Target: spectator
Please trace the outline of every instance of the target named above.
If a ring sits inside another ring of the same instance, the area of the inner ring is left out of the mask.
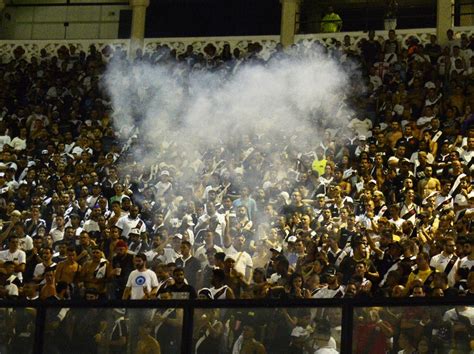
[[[342,28],[342,21],[339,15],[335,13],[333,7],[329,6],[325,15],[322,19],[321,22],[321,32],[326,33],[331,33],[340,32]]]

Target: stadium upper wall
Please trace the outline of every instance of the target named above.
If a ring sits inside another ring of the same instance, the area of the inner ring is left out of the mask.
[[[197,37],[175,38],[148,38],[144,40],[143,50],[146,52],[152,52],[157,46],[166,44],[171,48],[176,49],[178,53],[184,52],[187,45],[193,45],[195,51],[202,53],[207,44],[212,44],[220,51],[225,44],[229,44],[233,48],[237,47],[244,50],[250,42],[259,42],[262,46],[262,56],[265,57],[270,55],[281,38],[277,35],[271,36],[250,36],[228,37]],[[85,40],[72,39],[68,40],[0,40],[0,58],[1,62],[5,62],[13,58],[14,50],[21,45],[25,52],[23,57],[28,59],[34,56],[39,57],[40,50],[44,48],[51,55],[56,55],[58,49],[62,46],[74,45],[77,49],[87,51],[90,45],[95,45],[98,50],[102,50],[108,46],[112,48],[120,48],[128,53],[131,43],[129,39],[97,39]],[[345,35],[351,36],[351,42],[356,43],[362,39],[367,37],[367,33],[363,32],[340,32],[342,33],[324,34],[314,34],[296,35],[295,42],[307,45],[315,41],[319,41],[330,47],[334,39],[342,41]],[[410,37],[416,37],[422,43],[428,43],[430,35],[437,33],[435,28],[428,29],[424,28],[422,29],[415,29],[397,30],[398,39],[401,41],[402,45],[406,46],[406,40]],[[474,34],[474,26],[456,27],[455,30],[457,37],[462,33]],[[387,31],[376,31],[376,35],[382,37],[387,37]]]

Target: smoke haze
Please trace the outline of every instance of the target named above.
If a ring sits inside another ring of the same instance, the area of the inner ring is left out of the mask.
[[[353,113],[343,103],[350,87],[349,78],[338,62],[317,50],[304,49],[300,47],[285,55],[274,57],[265,63],[244,62],[231,68],[223,67],[212,71],[175,62],[159,64],[116,62],[109,66],[105,81],[113,103],[115,127],[125,135],[136,125],[140,130],[139,137],[140,145],[147,146],[136,151],[138,161],[147,165],[165,161],[179,166],[177,159],[188,165],[201,158],[203,153],[211,148],[217,147],[232,154],[242,147],[241,136],[259,137],[257,142],[266,153],[275,152],[288,144],[297,142],[302,150],[312,149],[318,145],[325,128],[338,128],[346,126]]]

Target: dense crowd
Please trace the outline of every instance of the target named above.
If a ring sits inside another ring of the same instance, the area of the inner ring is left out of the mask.
[[[392,30],[385,41],[369,31],[368,38],[352,44],[349,36],[326,47],[316,43],[327,55],[361,73],[364,81],[351,83],[355,88],[367,87],[345,101],[357,112],[349,124],[350,136],[327,131],[318,143],[285,142],[277,153],[267,153],[265,137],[248,134],[233,139],[233,151],[210,146],[194,163],[192,170],[179,159],[172,146],[164,146],[153,166],[142,165],[130,151],[141,143],[114,125],[113,110],[102,80],[108,61],[125,54],[107,47],[100,52],[92,45],[87,53],[64,45],[53,57],[43,49],[40,56],[26,60],[21,46],[14,51],[15,59],[0,65],[0,216],[3,224],[0,234],[0,296],[5,299],[49,300],[78,299],[193,299],[276,298],[280,299],[365,297],[472,296],[474,292],[473,176],[474,132],[474,36],[448,34],[448,44],[440,46],[434,34],[425,46],[411,36],[403,45]],[[410,330],[436,320],[453,333],[451,344],[469,346],[470,332],[460,344],[455,341],[457,332],[466,333],[474,321],[472,308],[457,308],[440,314],[441,322],[431,313],[395,313],[375,308],[360,315],[360,353],[367,352],[365,341],[374,343],[369,327],[378,333],[376,346],[408,353],[418,349]],[[192,70],[234,70],[245,61],[265,65],[260,44],[251,43],[246,53],[226,45],[220,53],[210,44],[199,54],[189,45],[182,54],[161,45],[154,53],[137,53],[136,62],[173,64]],[[304,342],[294,338],[315,338],[314,353],[334,353],[337,349],[326,314],[314,312],[297,314],[280,312],[289,330],[286,353],[312,352]],[[243,325],[222,353],[277,353],[255,323],[242,321]],[[229,330],[230,317],[215,312],[203,326],[203,337],[195,351],[202,354]],[[144,331],[130,338],[144,338],[151,344],[157,316],[144,323],[131,315],[129,331]],[[434,345],[432,333],[424,329],[428,347]],[[401,321],[404,332],[394,333],[394,321]],[[64,352],[67,341],[49,352]],[[279,47],[269,58],[286,55]],[[158,314],[160,321],[169,321],[168,315]],[[67,314],[59,313],[60,323]]]

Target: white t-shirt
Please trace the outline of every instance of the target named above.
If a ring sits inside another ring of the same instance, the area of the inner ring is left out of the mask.
[[[343,297],[345,290],[344,292],[344,288],[341,284],[337,289],[329,289],[327,286],[322,288],[317,292],[313,295],[313,298],[328,298]]]
[[[131,288],[131,292],[130,299],[133,300],[138,300],[143,299],[144,295],[143,287],[146,286],[150,293],[153,287],[158,287],[158,280],[155,272],[151,270],[147,269],[145,271],[141,271],[135,270],[130,273],[126,286]]]
[[[50,234],[53,239],[53,243],[54,242],[62,241],[64,238],[64,227],[63,230],[57,229],[59,228],[55,228],[51,230],[49,234]]]
[[[13,261],[18,263],[19,264],[25,264],[26,262],[26,253],[22,250],[19,249],[12,253],[8,250],[0,251],[0,260],[4,262],[9,261]],[[19,272],[14,274],[21,280],[24,278],[22,278],[22,274],[23,273]]]
[[[91,219],[88,219],[84,224],[83,229],[88,232],[96,232],[100,231],[100,230],[99,226],[97,222]]]
[[[363,120],[360,120],[356,118],[356,119],[351,120],[349,123],[349,128],[353,130],[360,136],[364,136],[368,137],[372,135],[371,134],[370,130],[372,129],[372,125],[373,125],[371,120],[367,118]]]
[[[339,354],[339,350],[338,352],[336,349],[324,347],[325,348],[321,348],[315,351],[314,354]]]
[[[203,267],[209,264],[208,261],[206,251],[207,253],[207,250],[206,245],[201,245],[196,251],[194,256],[201,262],[201,266]],[[213,248],[216,252],[221,252],[223,251],[221,247],[214,245]]]
[[[33,249],[33,240],[30,236],[26,235],[25,237],[21,238],[19,238],[19,248],[25,251],[29,251]]]
[[[247,274],[246,270],[249,266],[249,268],[253,268],[253,262],[251,257],[247,252],[243,251],[240,252],[235,249],[233,245],[232,245],[228,248],[224,248],[224,253],[225,251],[226,256],[232,256],[235,260],[236,261],[234,269],[239,272],[245,275]]]
[[[19,137],[15,137],[10,143],[14,150],[20,151],[26,149],[26,139],[22,139]]]
[[[439,272],[444,272],[451,260],[455,255],[453,254],[449,255],[451,256],[446,257],[441,253],[432,257],[431,261],[430,262],[430,266],[435,268]],[[448,277],[448,282],[449,286],[453,287],[455,283],[455,275],[457,271],[459,265],[460,259],[458,258],[453,266],[449,272]]]
[[[38,264],[35,267],[33,275],[35,277],[42,276],[44,273],[46,269],[45,265],[42,262]],[[52,264],[48,267],[53,268],[56,266],[56,263],[52,262]]]
[[[119,219],[116,224],[118,228],[122,229],[122,233],[121,235],[127,239],[131,230],[131,229],[138,228],[141,234],[142,233],[146,231],[146,226],[144,222],[139,218],[134,219],[130,219],[129,216],[124,216]]]
[[[6,144],[10,145],[11,140],[10,136],[6,135],[2,135],[4,136],[0,136],[0,149],[3,149],[3,146]]]
[[[459,317],[456,311],[457,310],[453,308],[445,312],[443,316],[443,321],[455,322],[458,321]],[[464,316],[470,319],[471,325],[474,325],[474,307],[472,306],[466,306],[465,310],[458,311],[460,315]]]

